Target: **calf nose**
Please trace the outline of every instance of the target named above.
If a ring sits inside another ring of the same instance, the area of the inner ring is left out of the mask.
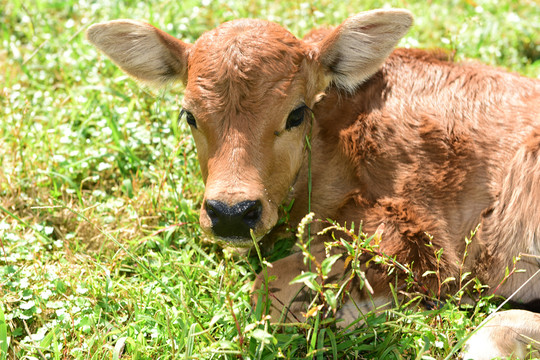
[[[213,200],[207,200],[205,204],[206,211],[212,223],[212,229],[215,235],[224,238],[250,238],[250,229],[254,229],[261,217],[262,209],[262,204],[260,200],[252,201],[243,201],[232,206],[229,206],[221,201]]]

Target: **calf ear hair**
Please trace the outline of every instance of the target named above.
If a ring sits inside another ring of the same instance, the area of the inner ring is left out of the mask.
[[[95,24],[89,27],[86,33],[88,41],[106,55],[129,75],[147,85],[156,88],[178,81],[187,82],[187,67],[188,51],[191,46],[160,30],[146,23],[132,20],[115,20],[107,22]]]
[[[318,60],[329,74],[334,85],[351,92],[360,84],[376,72],[400,40],[413,24],[413,16],[409,11],[398,9],[389,9],[387,10],[376,10],[364,12],[353,16],[347,19],[318,44]]]

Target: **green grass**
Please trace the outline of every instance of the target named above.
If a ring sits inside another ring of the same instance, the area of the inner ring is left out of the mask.
[[[198,210],[203,192],[194,144],[185,122],[177,122],[182,88],[158,95],[142,90],[84,40],[84,29],[91,23],[117,18],[144,19],[189,42],[223,21],[241,17],[260,17],[280,22],[300,37],[316,24],[337,24],[352,13],[388,5],[409,8],[416,16],[416,25],[403,41],[402,46],[442,47],[455,51],[459,58],[473,58],[533,77],[540,77],[540,6],[533,0],[515,1],[366,1],[360,2],[320,0],[308,4],[296,1],[150,1],[0,0],[0,232],[0,359],[171,359],[232,358],[269,359],[277,357],[352,358],[442,358],[452,353],[452,347],[495,306],[485,301],[467,310],[450,302],[442,308],[421,313],[403,307],[368,317],[364,326],[347,332],[316,320],[305,325],[277,326],[263,319],[259,309],[251,309],[249,295],[256,260],[247,261],[203,240],[198,227]]]

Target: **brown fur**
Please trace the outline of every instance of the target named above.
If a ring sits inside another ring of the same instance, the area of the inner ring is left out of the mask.
[[[445,60],[441,55],[418,50],[398,49],[391,55],[381,70],[351,95],[345,95],[337,89],[330,90],[314,109],[317,125],[313,149],[313,190],[312,209],[322,218],[331,218],[343,222],[363,222],[363,231],[371,233],[382,223],[386,225],[381,248],[402,263],[411,264],[418,275],[437,269],[433,248],[427,247],[430,234],[435,249],[442,248],[441,278],[458,277],[465,244],[464,238],[481,222],[481,231],[474,240],[465,271],[472,271],[494,290],[503,278],[506,266],[512,267],[512,258],[524,253],[539,255],[538,244],[540,237],[540,165],[538,137],[540,87],[537,81],[474,63],[460,64]],[[518,264],[529,270],[516,276],[499,289],[498,294],[508,296],[538,268],[538,259],[527,259]],[[518,293],[518,299],[527,302],[540,297],[532,284],[527,292]],[[336,187],[348,195],[332,197],[323,194],[335,194]],[[431,289],[436,288],[435,279],[427,277],[427,283]],[[376,283],[381,281],[381,274],[375,274],[371,280]],[[482,217],[482,212],[491,206],[496,208]],[[297,198],[305,198],[306,194],[300,190]],[[297,211],[298,217],[305,212],[305,208]],[[306,183],[298,189],[305,189]]]
[[[363,231],[371,233],[382,223],[386,224],[381,249],[404,264],[410,264],[419,277],[426,271],[440,270],[440,278],[459,277],[466,237],[480,223],[480,231],[473,240],[463,272],[471,271],[500,295],[509,296],[540,268],[538,258],[524,257],[516,266],[527,271],[515,274],[500,286],[506,268],[513,269],[513,258],[521,254],[539,255],[540,231],[540,89],[537,81],[474,63],[457,64],[425,51],[400,49],[395,51],[382,69],[350,97],[333,88],[314,109],[317,122],[313,158],[313,210],[323,218],[332,218],[344,223],[363,221]],[[522,311],[514,323],[505,324],[506,328],[488,327],[466,344],[472,348],[482,347],[486,337],[493,337],[492,342],[500,345],[497,356],[508,356],[512,353],[504,335],[512,325],[512,332],[519,340],[522,327],[531,322],[532,314]],[[386,277],[384,269],[371,268],[366,274],[378,297],[389,292],[381,284],[393,281],[393,277]],[[531,303],[540,298],[537,280],[530,283],[513,298],[518,302]],[[302,255],[298,254],[277,263],[276,269],[282,269],[288,262],[298,264],[295,274],[307,269],[299,263]],[[288,291],[274,293],[285,303],[300,289],[297,284]],[[293,279],[289,272],[269,270],[285,283]],[[421,279],[433,292],[438,285],[434,275]],[[292,303],[290,310],[298,316],[306,308],[298,301]],[[358,308],[362,308],[368,293],[356,293]],[[442,264],[437,266],[434,250],[443,247]],[[536,322],[525,336],[537,335]],[[443,291],[455,291],[457,283],[450,283]],[[430,240],[426,233],[433,236],[434,249],[426,246]],[[306,198],[305,189],[296,198]],[[305,212],[305,208],[297,212],[298,218]],[[343,195],[328,198],[327,193]]]
[[[179,80],[186,84],[183,106],[197,122],[193,129],[206,188],[205,199],[231,206],[256,199],[262,203],[260,218],[252,228],[258,240],[271,230],[278,218],[278,205],[287,199],[295,199],[290,219],[297,223],[308,211],[308,166],[304,140],[312,132],[312,191],[311,208],[320,219],[330,218],[343,223],[363,223],[363,231],[371,233],[384,223],[381,250],[403,264],[410,264],[419,278],[427,271],[440,270],[440,278],[458,277],[460,271],[470,271],[503,296],[510,296],[539,266],[539,260],[530,257],[517,264],[527,271],[512,277],[498,288],[506,267],[521,253],[540,255],[540,82],[473,62],[456,63],[445,52],[405,49],[391,50],[412,24],[411,14],[401,10],[377,10],[352,16],[338,27],[312,31],[303,42],[275,24],[259,20],[236,20],[204,34],[194,45],[185,44],[144,23],[125,20],[94,25],[89,30],[87,38],[133,76],[150,84]],[[271,284],[275,310],[292,301],[292,316],[300,319],[306,293],[294,299],[301,286],[288,283],[305,268],[298,253],[276,262],[269,272],[277,279]],[[388,277],[383,267],[371,266],[365,272],[378,300],[389,297]],[[291,128],[285,127],[290,113],[304,104],[313,110],[313,123],[308,119]],[[530,303],[540,298],[540,288],[531,284],[513,299]],[[200,222],[203,230],[212,236],[214,223],[206,206],[202,206]],[[482,227],[470,247],[464,270],[460,268],[467,238],[479,223]],[[240,247],[251,244],[250,237],[232,237],[220,239]],[[317,239],[313,249],[317,258],[324,258],[323,238]],[[438,285],[437,277],[426,276],[424,285],[435,292]],[[352,288],[352,301],[366,301],[366,293]],[[343,275],[343,258],[331,274],[337,278]],[[342,313],[346,316],[358,316],[347,303]],[[443,248],[440,264],[434,253]],[[454,290],[451,282],[443,291]]]

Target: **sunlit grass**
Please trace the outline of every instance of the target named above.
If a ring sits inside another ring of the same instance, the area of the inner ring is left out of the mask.
[[[249,296],[253,274],[252,265],[203,240],[198,227],[198,213],[203,189],[194,146],[187,124],[177,121],[182,88],[156,94],[140,88],[84,40],[84,29],[91,23],[117,18],[144,19],[186,41],[193,41],[203,32],[224,21],[242,17],[261,17],[281,23],[300,37],[317,24],[337,24],[351,14],[367,9],[388,6],[409,8],[416,16],[415,26],[402,42],[401,46],[442,47],[456,52],[458,58],[473,58],[533,77],[540,76],[540,6],[533,0],[517,2],[509,1],[354,2],[321,0],[308,3],[297,1],[107,1],[37,0],[30,3],[17,0],[1,0],[0,7],[0,207],[0,358],[104,359],[233,358],[318,357],[425,358],[443,356],[492,305],[485,303],[468,313],[451,304],[421,315],[404,308],[367,318],[366,326],[346,333],[330,326],[273,326],[263,319],[259,309],[252,309]]]

